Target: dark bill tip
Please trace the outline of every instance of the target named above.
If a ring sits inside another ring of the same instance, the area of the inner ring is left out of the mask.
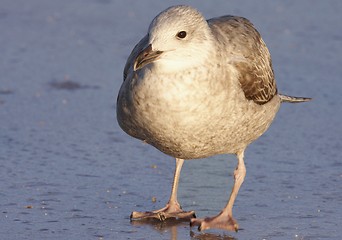
[[[134,71],[138,70],[142,68],[148,64],[151,63],[157,59],[163,52],[161,51],[154,51],[152,50],[152,46],[150,43],[146,48],[141,51],[136,58],[134,64]]]

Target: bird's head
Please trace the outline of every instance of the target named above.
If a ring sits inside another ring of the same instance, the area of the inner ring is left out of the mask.
[[[147,44],[137,57],[134,64],[134,70],[140,69],[151,63],[158,67],[158,71],[169,72],[181,71],[187,68],[196,67],[205,61],[208,57],[211,50],[210,41],[212,37],[211,31],[205,18],[195,9],[188,6],[175,6],[167,9],[156,16],[150,25],[148,31],[148,40]]]

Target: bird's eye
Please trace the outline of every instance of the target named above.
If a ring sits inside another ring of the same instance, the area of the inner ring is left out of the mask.
[[[187,36],[187,32],[185,31],[180,31],[177,35],[178,38],[183,39]]]

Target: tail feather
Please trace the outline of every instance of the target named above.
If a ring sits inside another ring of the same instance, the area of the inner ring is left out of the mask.
[[[300,97],[289,96],[281,94],[279,94],[279,96],[282,102],[298,103],[303,102],[307,102],[312,100],[312,98]]]

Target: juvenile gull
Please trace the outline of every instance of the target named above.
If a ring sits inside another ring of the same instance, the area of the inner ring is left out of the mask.
[[[168,218],[179,218],[190,219],[191,225],[198,225],[200,230],[215,228],[237,231],[239,227],[237,222],[233,217],[232,208],[240,187],[244,180],[246,173],[244,161],[244,152],[247,146],[263,134],[271,124],[282,102],[303,102],[311,99],[286,96],[278,94],[269,52],[259,33],[247,19],[234,16],[224,16],[207,20],[194,8],[187,6],[175,6],[167,9],[154,18],[145,37],[136,45],[128,59],[124,71],[124,81],[119,92],[117,102],[117,119],[120,126],[126,133],[150,144],[166,154],[176,158],[176,166],[170,199],[164,208],[150,212],[132,212],[131,220],[150,218],[156,218],[162,221]],[[236,154],[238,161],[234,174],[234,185],[228,203],[217,216],[200,219],[196,219],[194,211],[183,211],[177,199],[177,192],[180,173],[184,160],[209,157],[217,154]]]

